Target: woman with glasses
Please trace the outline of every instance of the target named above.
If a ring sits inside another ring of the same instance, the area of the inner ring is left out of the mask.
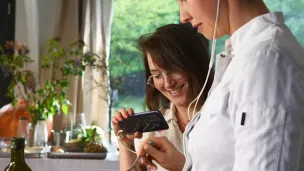
[[[164,116],[169,126],[169,130],[147,133],[143,133],[143,138],[134,140],[134,137],[140,138],[142,134],[138,133],[131,137],[124,137],[119,144],[120,158],[120,170],[124,171],[128,169],[136,159],[136,155],[129,150],[133,145],[137,149],[141,141],[151,137],[159,137],[166,136],[181,154],[183,151],[183,146],[182,139],[185,128],[189,121],[187,114],[187,109],[189,105],[199,93],[205,82],[208,70],[209,59],[208,54],[202,42],[193,28],[185,25],[177,24],[171,24],[159,28],[153,33],[147,34],[138,39],[138,48],[142,51],[145,68],[145,73],[147,82],[146,89],[146,98],[144,104],[149,110],[160,110]],[[122,109],[116,111],[112,119],[112,123],[116,134],[120,129],[117,123],[135,112],[131,109]],[[202,97],[198,103],[197,109],[201,108],[206,98],[212,82],[213,74],[208,82]],[[158,165],[156,170],[166,170]],[[193,112],[193,105],[189,112]],[[139,164],[135,167],[140,170]]]

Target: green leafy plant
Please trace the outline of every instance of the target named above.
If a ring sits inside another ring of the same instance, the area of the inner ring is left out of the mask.
[[[102,129],[92,124],[92,125],[88,127],[82,127],[84,126],[80,125],[81,130],[80,128],[78,135],[78,139],[80,143],[80,145],[84,150],[84,152],[95,153],[101,152],[99,153],[107,152],[107,150],[103,144],[102,143],[102,139],[103,133]]]
[[[78,138],[81,142],[83,146],[87,144],[88,143],[93,140],[99,142],[103,141],[102,140],[103,133],[102,129],[98,127],[93,124],[92,125],[85,127],[84,128],[81,124],[80,127],[78,134]]]
[[[6,96],[10,97],[15,105],[17,100],[21,98],[27,101],[28,108],[32,116],[32,120],[36,123],[37,119],[42,118],[46,118],[50,115],[58,114],[62,113],[67,115],[70,102],[66,96],[67,90],[69,86],[69,79],[78,76],[82,76],[86,66],[90,66],[97,70],[104,72],[106,69],[106,65],[103,59],[96,54],[89,52],[83,53],[83,48],[85,45],[83,41],[72,42],[68,48],[63,48],[60,43],[60,39],[50,39],[48,43],[48,48],[47,52],[42,59],[40,69],[40,77],[41,81],[36,80],[33,72],[29,68],[34,61],[33,61],[29,55],[29,49],[24,45],[10,41],[6,42],[5,46],[0,48],[0,63],[4,76],[12,78],[8,88]]]

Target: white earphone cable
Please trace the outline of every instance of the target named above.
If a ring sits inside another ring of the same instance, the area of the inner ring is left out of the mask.
[[[199,100],[201,96],[204,91],[206,85],[208,81],[209,77],[214,61],[214,56],[216,45],[216,38],[215,40],[217,25],[219,16],[220,4],[220,0],[218,0],[217,6],[217,10],[215,24],[214,28],[212,44],[211,55],[210,60],[209,67],[205,82],[202,89],[197,97],[189,104],[188,109],[188,118],[190,121],[195,114],[196,108]],[[190,115],[190,109],[191,105],[195,102],[196,102],[191,116]]]
[[[133,150],[127,147],[122,140],[121,140],[123,135],[119,135],[123,133],[123,130],[119,130],[117,133],[117,137],[121,144],[129,151],[136,154],[136,151]]]

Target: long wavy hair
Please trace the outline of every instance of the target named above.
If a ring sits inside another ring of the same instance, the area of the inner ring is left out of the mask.
[[[153,33],[145,34],[138,39],[138,48],[142,51],[145,68],[146,81],[151,75],[147,58],[147,54],[149,53],[154,63],[159,67],[169,72],[175,72],[182,73],[189,81],[189,90],[190,92],[187,98],[189,104],[198,95],[203,86],[207,75],[209,64],[209,55],[201,40],[193,28],[183,24],[170,24],[159,28]],[[144,104],[144,109],[148,108],[150,110],[157,110],[162,107],[169,108],[170,101],[160,92],[156,88],[146,85],[146,96]],[[213,80],[213,73],[211,71],[207,84],[198,104],[201,106],[204,102],[211,87]]]

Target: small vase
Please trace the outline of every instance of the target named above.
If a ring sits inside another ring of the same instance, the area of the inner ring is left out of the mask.
[[[47,146],[48,136],[47,124],[45,119],[39,119],[36,124],[34,130],[34,146],[45,147]]]

